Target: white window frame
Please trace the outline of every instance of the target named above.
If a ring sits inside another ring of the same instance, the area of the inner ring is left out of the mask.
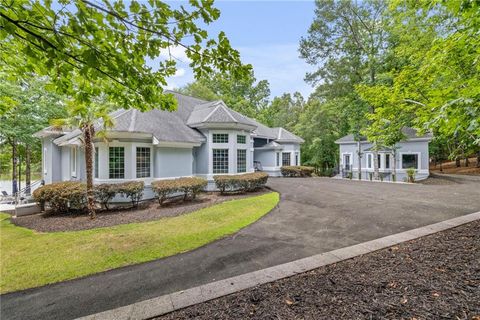
[[[374,157],[373,153],[367,153],[366,156],[366,168],[372,170],[374,167],[374,160],[373,155]],[[370,162],[370,166],[369,163],[369,159],[371,159]]]
[[[389,153],[385,153],[384,156],[384,166],[385,170],[389,170],[392,169],[392,155]],[[389,165],[387,168],[387,155],[389,158]]]
[[[279,167],[281,166],[281,152],[276,152],[276,166]]]
[[[345,165],[344,160],[344,155],[348,155],[350,156],[349,159],[350,159],[349,164],[351,169],[353,166],[353,153],[349,152],[343,152],[341,155],[341,164],[344,165]]]
[[[230,140],[229,133],[221,132],[215,132],[213,133],[212,134],[212,144],[228,144]],[[219,142],[215,142],[214,139],[215,141],[214,137],[219,135],[223,135],[227,137],[227,141]]]
[[[246,173],[248,168],[248,164],[247,149],[239,148],[236,153],[236,165],[237,173]],[[244,151],[245,153],[245,170],[240,172],[238,169],[238,151]]]
[[[211,160],[212,168],[212,173],[215,174],[228,174],[230,171],[230,157],[231,153],[229,148],[212,148],[212,156]],[[215,150],[226,150],[227,152],[227,168],[226,172],[215,172],[214,159],[214,154]]]
[[[136,179],[148,179],[152,177],[152,168],[153,164],[152,157],[152,148],[148,146],[138,145],[134,145],[134,155],[131,157],[134,157],[135,161],[135,175]],[[146,177],[138,177],[138,173],[137,169],[138,167],[137,156],[138,148],[148,149],[150,150],[149,162],[149,167],[148,176]]]
[[[77,176],[77,147],[75,146],[73,147],[71,147],[70,154],[71,175],[72,177],[76,178]]]
[[[99,163],[99,150],[100,150],[98,146],[93,148],[95,153],[94,156],[94,178],[97,179],[99,178],[99,170],[100,172]]]
[[[244,134],[237,134],[236,138],[237,137],[236,143],[242,145],[246,145],[247,143],[247,136]],[[242,142],[244,143],[238,141],[239,137],[243,137],[245,142]]]
[[[283,166],[291,166],[292,157],[291,152],[282,152],[282,161],[281,165]],[[284,154],[289,154],[289,163],[286,165],[284,163]]]
[[[399,155],[399,171],[405,171],[408,169],[404,169],[403,166],[403,155],[417,155],[417,168],[414,169],[419,170],[421,170],[421,160],[422,162],[421,156],[421,152],[400,152]]]
[[[107,147],[107,153],[108,151],[107,157],[108,161],[107,170],[107,176],[109,180],[123,180],[127,179],[127,147],[126,147],[123,145],[111,145]],[[110,175],[110,148],[123,148],[123,179],[122,177],[118,178],[111,178]]]
[[[46,175],[47,175],[47,164],[46,166],[47,162],[46,159],[47,149],[45,146],[43,149],[42,162],[43,174]]]

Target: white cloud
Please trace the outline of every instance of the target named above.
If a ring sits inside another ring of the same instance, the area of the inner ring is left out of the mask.
[[[185,75],[186,74],[186,70],[183,68],[179,67],[179,69],[178,67],[175,73],[172,77],[173,78],[181,77]]]

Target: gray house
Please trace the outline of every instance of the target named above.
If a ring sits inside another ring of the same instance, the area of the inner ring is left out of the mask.
[[[148,190],[151,180],[195,176],[203,177],[210,181],[209,188],[213,187],[213,176],[221,174],[238,174],[262,170],[273,176],[280,175],[280,166],[285,165],[300,165],[300,146],[302,139],[282,128],[269,128],[231,109],[222,101],[205,101],[170,91],[178,99],[178,109],[173,112],[154,110],[142,113],[136,109],[118,110],[111,114],[115,125],[107,131],[107,140],[95,138],[94,175],[94,183],[119,182],[131,180],[144,180]],[[59,132],[49,127],[34,134],[42,140],[42,177],[46,183],[74,180],[85,180],[85,163],[80,130]]]
[[[406,179],[406,170],[409,168],[416,168],[416,180],[426,179],[429,175],[429,152],[428,145],[432,138],[432,134],[419,135],[415,129],[411,128],[404,128],[402,131],[406,139],[397,144],[393,150],[389,148],[383,148],[378,151],[379,172],[387,182],[392,180],[392,173],[395,167],[397,175],[396,181],[402,181]],[[363,136],[359,142],[354,140],[354,135],[347,135],[335,141],[340,147],[340,177],[346,177],[352,175],[353,179],[358,179],[360,167],[362,179],[369,179],[374,170],[374,153],[372,149],[372,144]],[[359,150],[361,157],[359,159]]]

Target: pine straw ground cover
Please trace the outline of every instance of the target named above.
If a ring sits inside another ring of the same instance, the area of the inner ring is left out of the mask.
[[[480,221],[472,223],[386,249],[318,269],[286,279],[263,285],[175,312],[157,319],[339,319],[480,319]]]

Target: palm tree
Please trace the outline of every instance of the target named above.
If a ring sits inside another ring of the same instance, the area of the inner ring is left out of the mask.
[[[85,161],[86,165],[87,195],[87,207],[88,213],[91,219],[95,219],[96,215],[95,210],[95,199],[93,181],[93,160],[94,146],[93,141],[95,136],[104,135],[106,129],[114,125],[109,113],[112,109],[110,105],[102,102],[88,104],[68,102],[67,107],[67,118],[61,119],[56,119],[52,121],[53,127],[59,129],[66,128],[78,128],[82,133],[82,144],[84,148]]]

